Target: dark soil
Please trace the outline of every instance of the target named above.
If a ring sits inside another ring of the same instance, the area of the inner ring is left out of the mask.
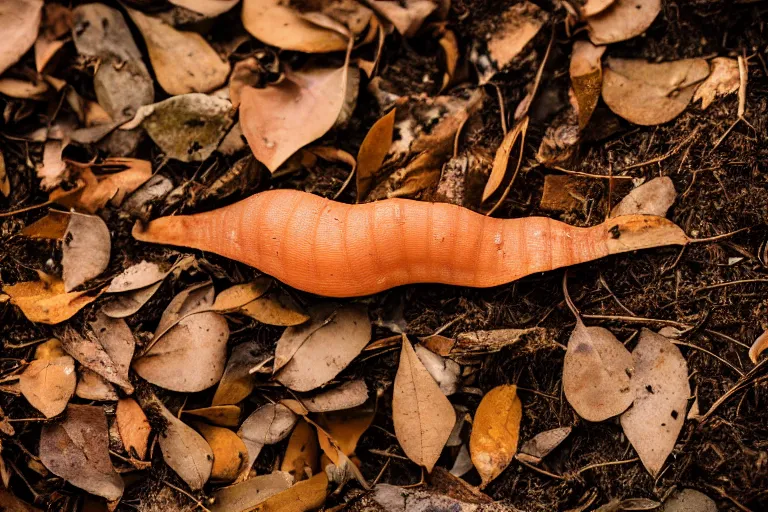
[[[750,65],[745,118],[723,137],[736,118],[737,95],[718,100],[705,111],[693,104],[674,121],[657,127],[637,127],[621,121],[618,132],[601,141],[583,144],[568,169],[597,175],[618,174],[638,178],[671,177],[679,194],[669,216],[693,238],[705,238],[741,230],[733,236],[684,248],[660,248],[622,255],[568,269],[566,286],[588,325],[607,326],[631,348],[640,327],[685,326],[681,344],[704,421],[687,421],[661,475],[654,480],[638,461],[617,420],[594,424],[580,419],[564,399],[561,378],[564,350],[575,320],[563,301],[563,270],[532,276],[508,285],[486,290],[414,284],[365,299],[379,325],[398,323],[413,338],[441,331],[445,337],[472,330],[540,326],[552,330],[552,343],[534,347],[511,347],[479,359],[466,383],[481,392],[456,394],[451,401],[474,411],[483,393],[502,383],[518,384],[523,404],[522,441],[550,428],[574,426],[573,434],[539,466],[557,478],[514,462],[484,492],[522,511],[591,510],[614,499],[649,498],[660,501],[676,487],[694,487],[716,500],[721,510],[768,510],[768,383],[765,363],[756,370],[746,355],[749,344],[768,327],[768,284],[751,280],[768,278],[768,68],[768,4],[759,1],[695,0],[664,3],[664,10],[644,36],[610,46],[609,55],[663,61],[687,57],[747,55]],[[605,180],[590,180],[584,210],[557,215],[539,208],[545,174],[557,173],[536,164],[533,158],[548,123],[567,99],[567,67],[571,44],[563,30],[564,11],[553,9],[558,2],[537,1],[553,14],[555,44],[533,112],[522,170],[502,207],[494,214],[499,217],[552,216],[575,225],[594,225],[604,218],[609,197],[613,205],[621,198]],[[419,483],[421,470],[410,461],[373,454],[370,449],[400,454],[391,419],[391,391],[399,352],[386,351],[378,355],[364,353],[340,378],[361,377],[382,393],[373,427],[363,436],[357,451],[364,477],[378,482],[405,485]],[[49,474],[41,477],[36,455],[41,421],[15,421],[16,436],[2,439],[2,456],[13,465],[11,484],[17,495],[51,510],[80,510],[84,493]],[[406,42],[395,36],[388,38],[382,59],[382,76],[394,84],[399,94],[437,93],[440,85],[440,51],[429,34]],[[55,244],[18,238],[19,229],[45,215],[43,209],[0,219],[0,280],[4,285],[36,278],[35,269],[56,273],[60,254]],[[48,121],[50,112],[40,111],[19,125],[3,124],[0,139],[13,190],[10,199],[0,199],[0,210],[10,211],[46,201],[30,163],[41,161],[42,146],[7,138]],[[267,175],[226,200],[200,205],[172,204],[152,214],[202,210],[228,203],[267,188],[298,188],[331,197],[349,172],[342,166],[321,162],[318,169],[271,180]],[[193,505],[189,498],[176,492],[170,499],[162,480],[184,487],[156,449],[151,470],[126,474],[127,489],[119,510],[136,510],[140,502],[155,501],[158,507],[139,510],[182,510]],[[55,335],[57,329],[27,321],[14,306],[0,304],[1,375],[33,356],[34,345],[19,349],[12,346]],[[177,251],[138,243],[129,236],[133,221],[106,207],[101,213],[111,229],[113,257],[105,281],[140,259],[169,260]],[[454,0],[448,24],[456,33],[462,47],[485,36],[503,8],[514,0]],[[541,62],[550,36],[546,26],[526,52],[532,56],[493,80],[502,92],[507,113],[514,111]],[[161,173],[197,190],[210,184],[244,154],[229,158],[216,154],[203,164],[166,163]],[[127,320],[135,331],[151,333],[171,296],[204,276],[184,274],[180,280],[166,282],[149,304]],[[374,102],[362,92],[354,119],[347,128],[322,140],[354,154],[377,115]],[[503,136],[496,93],[489,87],[479,134],[464,143],[494,149]],[[254,270],[213,255],[198,255],[219,288],[258,275]],[[243,319],[232,327],[231,345],[256,338],[270,351],[283,330]],[[10,419],[39,416],[23,398],[0,391],[0,405]],[[213,390],[188,396],[155,390],[169,405],[208,406]],[[259,472],[269,472],[284,449],[285,443],[265,448],[256,465]],[[248,402],[247,410],[286,396],[281,388],[265,387]],[[84,96],[93,98],[90,80],[73,66],[66,77]],[[137,156],[153,160],[155,169],[162,160],[151,140],[143,142]],[[327,502],[336,506],[358,493],[352,484]],[[76,148],[71,157],[84,161],[96,154],[92,148]],[[456,455],[449,448],[437,464],[450,468]],[[291,291],[304,305],[320,301],[318,297]],[[393,335],[387,327],[375,327],[374,340]],[[717,400],[738,384],[747,383],[722,403]],[[216,24],[239,23],[236,13],[218,20]],[[71,320],[81,325],[93,306]],[[477,485],[480,477],[472,471],[465,479]],[[353,186],[339,199],[354,200]]]

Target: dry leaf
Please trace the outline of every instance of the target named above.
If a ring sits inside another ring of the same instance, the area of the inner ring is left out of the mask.
[[[229,94],[233,109],[238,108],[241,102],[241,92],[245,86],[257,87],[265,81],[267,73],[266,69],[256,57],[249,57],[238,62],[234,65],[232,74],[229,83]],[[239,123],[235,125],[242,135],[242,130],[239,130]],[[227,153],[227,151],[223,151],[220,145],[219,152]],[[221,143],[224,146],[226,140]]]
[[[520,449],[520,453],[517,454],[517,458],[522,459],[530,463],[537,464],[547,455],[561,444],[571,433],[573,427],[562,427],[541,432],[529,440],[524,443]]]
[[[595,44],[608,44],[626,40],[641,34],[650,27],[661,9],[661,0],[615,0],[610,6],[604,9],[594,9],[595,14],[588,17],[586,21],[588,26],[590,39]]]
[[[760,354],[768,348],[768,329],[763,334],[758,337],[752,345],[749,350],[749,356],[751,361],[755,364],[757,364]]]
[[[406,455],[417,464],[426,467],[427,471],[431,472],[452,430],[456,420],[454,409],[437,384],[418,358],[408,339],[403,335],[399,366],[395,380],[392,407],[395,433]]]
[[[137,402],[132,397],[118,400],[116,411],[116,421],[121,439],[126,452],[132,457],[136,457],[143,460],[146,457],[149,437],[151,430],[149,423],[145,414]]]
[[[161,413],[167,423],[165,429],[159,433],[158,440],[165,462],[182,478],[192,490],[200,490],[208,480],[211,474],[213,463],[213,453],[210,447],[203,437],[172,414],[158,400],[157,402]]]
[[[75,372],[74,359],[66,354],[57,357],[39,358],[31,362],[20,376],[19,381],[20,391],[31,405],[48,417],[52,417],[61,413],[66,407],[76,388],[77,380]]]
[[[221,426],[230,427],[237,427],[240,422],[241,408],[235,405],[217,405],[209,407],[189,410],[184,410],[183,413],[204,419],[210,423]]]
[[[360,379],[347,382],[335,388],[322,392],[311,397],[302,399],[302,403],[309,412],[327,412],[353,408],[363,404],[368,400],[368,390],[364,380]]]
[[[241,126],[255,157],[273,172],[299,149],[321,137],[333,127],[344,106],[347,93],[349,62],[340,68],[316,68],[286,73],[285,79],[278,84],[261,89],[247,87],[243,88],[240,109]]]
[[[204,390],[216,384],[223,374],[226,358],[226,346],[229,335],[229,330],[226,320],[221,315],[211,312],[204,312],[186,316],[169,330],[133,363],[133,368],[141,377],[155,385],[171,390],[185,392],[195,392]]]
[[[122,495],[124,487],[123,480],[114,470],[109,455],[109,440],[106,416],[101,406],[68,405],[65,421],[57,424],[47,424],[43,426],[40,441],[40,460],[53,473],[75,486],[111,501],[119,500]]]
[[[672,180],[667,176],[655,178],[641,185],[634,189],[626,196],[612,209],[610,217],[615,217],[626,215],[640,214],[645,215],[666,216],[668,210],[674,203],[676,196],[676,192]]]
[[[738,90],[740,83],[740,77],[738,64],[738,60],[722,57],[715,57],[710,64],[711,72],[709,76],[696,90],[693,100],[695,102],[701,99],[702,103],[701,106],[702,110],[707,108],[713,102],[715,98],[732,94]]]
[[[571,57],[569,71],[572,86],[578,107],[579,128],[583,130],[587,125],[598,103],[602,87],[602,71],[601,58],[606,48],[605,46],[596,46],[587,41],[574,41]]]
[[[261,348],[261,344],[256,341],[247,341],[234,347],[228,361],[212,401],[212,405],[236,404],[248,397],[254,388],[256,375],[249,373],[250,369],[266,360],[269,356]]]
[[[322,53],[345,50],[348,44],[348,40],[336,31],[321,27],[303,18],[300,14],[280,0],[243,0],[242,21],[245,28],[254,37],[267,44],[286,50],[291,50],[312,53]]]
[[[258,505],[272,496],[289,488],[293,483],[293,479],[288,473],[277,471],[270,474],[253,477],[244,482],[218,490],[214,495],[215,503],[209,507],[212,512],[250,512]]]
[[[135,290],[149,286],[163,280],[168,275],[169,271],[163,270],[159,264],[142,260],[140,263],[130,266],[112,280],[106,291],[108,293],[117,293]]]
[[[64,282],[54,276],[48,276],[42,273],[40,281],[21,282],[14,285],[7,285],[2,288],[3,292],[10,296],[12,304],[20,308],[29,321],[48,324],[56,324],[68,319],[88,304],[95,300],[98,296],[88,296],[86,291],[65,293]]]
[[[499,189],[506,175],[509,161],[510,155],[515,146],[516,142],[520,140],[520,145],[524,144],[528,123],[528,117],[526,116],[511,130],[505,136],[495,155],[492,170],[483,192],[482,198],[482,202],[484,202]],[[519,153],[516,170],[519,169],[523,152],[521,147]]]
[[[4,73],[7,69],[18,61],[33,45],[37,36],[42,16],[43,0],[0,0],[0,31],[3,35],[3,50],[0,54],[0,74]]]
[[[219,87],[225,83],[230,70],[228,62],[223,61],[201,35],[194,32],[180,31],[158,18],[153,17],[132,9],[126,9],[143,36],[157,80],[164,90],[171,95],[181,95],[191,93],[207,93]]]
[[[372,186],[373,179],[383,163],[392,143],[396,113],[396,109],[394,107],[390,112],[375,122],[368,132],[359,149],[357,157],[358,166],[356,179],[357,189],[357,202],[363,200],[370,190]]]
[[[275,379],[292,390],[303,392],[314,389],[328,382],[349,365],[368,343],[371,335],[371,327],[366,308],[356,305],[351,305],[340,307],[328,303],[318,305],[310,310],[310,322],[301,326],[287,328],[279,340],[275,352]]]
[[[309,320],[309,316],[295,302],[286,292],[281,289],[277,289],[269,292],[264,296],[251,302],[240,308],[238,312],[248,316],[260,322],[268,325],[283,326],[295,326],[303,323]]]
[[[598,14],[606,9],[616,2],[616,0],[586,0],[586,2],[581,6],[580,10],[583,17],[589,17]]]
[[[296,481],[303,480],[316,473],[319,469],[319,462],[320,450],[317,435],[314,429],[304,419],[300,419],[296,425],[289,439],[280,469],[291,474]]]
[[[248,458],[247,449],[241,439],[233,432],[227,428],[212,426],[202,423],[196,423],[195,427],[202,435],[208,443],[213,453],[213,463],[210,478],[216,481],[232,482],[239,475]]]
[[[0,192],[7,198],[10,194],[11,190],[10,185],[10,181],[8,176],[4,158],[3,154],[0,150]]]
[[[358,442],[362,436],[372,424],[375,416],[376,411],[373,405],[368,404],[349,409],[319,414],[317,420],[318,425],[332,438],[336,446],[343,455],[351,456],[355,453]]]
[[[516,385],[503,385],[494,388],[484,396],[475,414],[469,446],[472,460],[482,480],[481,489],[501,474],[514,457],[518,445],[520,424],[522,417],[522,405],[517,393]]]
[[[449,396],[457,391],[460,383],[460,379],[461,367],[455,362],[432,352],[424,346],[417,345],[415,351],[421,362],[438,384],[442,392],[447,396]]]
[[[706,495],[694,489],[681,489],[675,493],[665,501],[659,512],[717,512],[718,508],[714,501]]]
[[[244,468],[244,472],[249,471],[264,445],[270,445],[281,441],[288,436],[298,420],[298,416],[285,406],[281,404],[267,404],[255,410],[243,423],[238,431],[238,435],[247,446],[249,458],[248,463]]]
[[[413,37],[419,31],[424,21],[431,13],[437,9],[437,4],[431,0],[406,0],[402,2],[390,0],[372,0],[368,3],[373,9],[393,24],[399,33],[408,38]]]
[[[665,123],[673,119],[685,110],[691,99],[698,83],[707,78],[709,71],[709,64],[704,59],[689,59],[660,63],[651,63],[641,59],[623,59],[609,58],[606,62],[608,66],[604,71],[602,93],[604,101],[613,112],[631,122],[641,125],[653,125]]]
[[[17,498],[4,488],[0,488],[0,510],[7,512],[41,512],[40,509],[36,508]],[[0,466],[2,466],[2,460],[0,457]]]
[[[455,76],[460,55],[457,38],[452,30],[445,30],[438,42],[443,51],[445,70],[443,76],[440,92],[444,91],[451,83]]]
[[[66,232],[71,215],[69,212],[64,212],[51,210],[46,216],[25,227],[19,234],[34,239],[46,239],[59,240],[63,238]]]
[[[42,164],[37,165],[37,177],[41,179],[41,188],[48,190],[58,185],[65,177],[67,167],[62,158],[62,154],[66,144],[58,140],[48,140],[44,147]]]
[[[655,477],[661,469],[664,462],[673,449],[684,422],[688,398],[691,394],[687,365],[679,349],[666,338],[649,330],[642,329],[638,344],[632,354],[634,365],[634,372],[631,379],[632,393],[635,404],[620,417],[623,430],[648,471]]]
[[[133,129],[140,124],[167,157],[186,162],[205,160],[214,152],[232,124],[231,111],[231,103],[227,100],[199,93],[175,96],[161,102],[141,107],[132,121],[120,129]]]
[[[104,207],[108,202],[117,207],[121,205],[127,196],[137,189],[152,177],[152,169],[151,162],[144,160],[132,158],[121,158],[116,157],[105,159],[103,163],[92,167],[109,168],[118,168],[122,170],[108,174],[94,175],[89,171],[80,176],[86,181],[86,186],[80,196],[78,202],[86,211],[94,212]]]
[[[0,78],[0,94],[15,98],[22,99],[43,100],[45,94],[49,89],[48,85],[45,81],[32,82],[11,78]]]
[[[231,10],[240,0],[169,0],[170,3],[185,8],[203,15],[208,18],[212,18]]]
[[[103,313],[112,318],[125,318],[137,312],[154,294],[162,285],[161,281],[147,287],[123,293],[118,295],[104,306],[102,308]]]
[[[325,502],[327,494],[328,478],[324,471],[309,479],[298,483],[287,489],[272,496],[268,499],[252,509],[252,512],[306,512],[320,508]]]
[[[577,324],[569,339],[563,370],[563,390],[569,403],[580,416],[589,421],[601,421],[622,413],[630,406],[635,398],[630,385],[630,373],[633,366],[632,356],[623,344],[617,340],[610,331],[601,327],[586,327],[581,320],[577,318]]]
[[[44,7],[43,18],[37,38],[34,44],[35,60],[35,66],[38,73],[42,73],[47,64],[64,45],[67,41],[63,37],[70,33],[72,26],[72,12],[68,7],[58,4],[50,3]]]
[[[111,250],[111,242],[109,230],[106,224],[100,217],[72,212],[65,236],[62,251],[62,257],[63,277],[65,292],[70,292],[87,281],[101,274],[108,267]]]
[[[112,385],[106,380],[98,374],[86,368],[82,368],[79,375],[77,386],[75,391],[75,395],[80,398],[88,400],[107,401],[113,401],[118,399],[117,393]]]
[[[219,293],[211,307],[211,310],[223,313],[236,311],[247,304],[257,299],[266,293],[272,283],[271,278],[263,277],[248,283],[235,285]]]

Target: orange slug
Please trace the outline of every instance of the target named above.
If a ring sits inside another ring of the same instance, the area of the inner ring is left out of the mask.
[[[615,218],[590,228],[578,228],[544,217],[513,219],[492,218],[455,205],[402,199],[390,199],[366,204],[352,205],[336,202],[307,193],[290,190],[272,190],[259,193],[229,206],[196,215],[164,217],[133,228],[133,237],[142,241],[188,247],[212,252],[250,265],[297,289],[328,297],[348,297],[368,295],[401,285],[415,283],[438,283],[474,287],[489,287],[510,282],[527,275],[585,262],[622,252],[664,245],[685,245],[689,240],[680,228],[662,217],[632,215]]]

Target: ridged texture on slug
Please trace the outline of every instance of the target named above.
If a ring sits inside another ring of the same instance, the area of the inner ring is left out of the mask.
[[[414,283],[439,283],[476,287],[489,287],[509,282],[530,274],[588,261],[619,252],[674,243],[684,244],[687,240],[678,227],[662,218],[638,216],[620,217],[591,228],[578,228],[547,218],[499,219],[487,217],[455,205],[396,199],[358,205],[343,204],[298,191],[274,190],[257,194],[235,204],[210,212],[189,216],[166,217],[153,221],[144,229],[137,225],[133,234],[138,240],[190,247],[212,252],[251,265],[295,288],[330,297],[346,297],[367,295],[400,285]],[[651,241],[639,235],[660,230],[673,233],[675,240]]]

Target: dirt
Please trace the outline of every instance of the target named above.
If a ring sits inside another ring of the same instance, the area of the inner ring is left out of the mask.
[[[679,196],[668,216],[695,239],[737,232],[725,239],[678,248],[660,248],[616,256],[568,269],[566,286],[588,325],[607,326],[632,349],[639,329],[685,324],[680,347],[688,363],[691,385],[704,421],[687,421],[661,475],[653,479],[638,460],[616,420],[590,424],[577,416],[562,395],[563,349],[575,322],[563,299],[564,270],[535,275],[511,284],[483,290],[433,285],[410,285],[365,299],[379,325],[397,324],[413,338],[440,332],[447,337],[478,329],[543,326],[552,333],[551,343],[526,348],[513,346],[479,359],[465,383],[470,388],[451,400],[473,412],[483,394],[499,384],[517,383],[523,403],[522,441],[550,428],[574,426],[571,436],[535,470],[515,462],[483,491],[489,496],[521,511],[592,510],[614,499],[647,498],[660,501],[676,488],[694,487],[716,500],[720,510],[768,510],[768,384],[764,363],[755,373],[746,353],[750,343],[768,327],[768,284],[748,281],[768,278],[768,67],[768,5],[761,1],[696,0],[664,3],[663,11],[644,36],[610,46],[610,56],[663,60],[707,56],[750,56],[745,120],[728,131],[736,119],[737,95],[718,100],[705,111],[692,104],[675,121],[656,127],[637,127],[620,120],[616,133],[598,141],[584,143],[567,168],[600,176],[612,173],[647,179],[662,175],[672,178]],[[554,15],[554,47],[532,115],[523,168],[496,217],[550,216],[582,227],[600,222],[620,197],[606,179],[591,179],[580,210],[557,214],[539,208],[545,175],[555,172],[538,165],[533,158],[549,123],[566,101],[569,42],[563,28],[564,11],[553,9],[558,2],[535,2]],[[399,486],[418,483],[422,475],[416,465],[399,457],[388,458],[377,453],[403,454],[394,435],[389,399],[398,359],[397,350],[370,356],[364,354],[339,377],[361,377],[382,395],[374,422],[356,449],[364,477]],[[402,94],[436,94],[441,84],[439,45],[429,36],[408,41],[390,36],[383,50],[382,75]],[[59,274],[60,251],[54,243],[26,240],[16,235],[21,228],[43,216],[45,208],[0,219],[0,280],[4,284],[36,278],[35,269]],[[30,456],[36,454],[41,421],[18,421],[13,439],[2,438],[3,455],[42,497],[38,505],[49,510],[78,510],[84,493],[49,474],[40,476]],[[155,449],[151,471],[126,474],[127,491],[118,510],[193,510],[194,501],[160,483],[184,486]],[[7,212],[46,201],[28,161],[40,162],[42,145],[0,137],[13,192],[9,199],[0,199],[0,209]],[[15,307],[0,304],[1,375],[32,357],[34,346],[13,347],[57,334],[55,328],[27,321]],[[133,220],[107,208],[102,213],[110,228],[113,243],[111,264],[102,281],[141,259],[169,260],[175,250],[139,244],[129,236]],[[513,0],[454,0],[447,25],[455,31],[462,48],[493,30],[496,14]],[[267,187],[301,189],[332,197],[346,177],[345,166],[323,162],[320,169],[273,179],[262,177],[259,184],[208,208],[228,203]],[[513,112],[540,64],[549,40],[549,25],[533,41],[525,59],[493,80],[500,90],[507,113]],[[176,183],[206,187],[242,155],[215,155],[201,167],[209,170],[200,180],[201,164],[167,163],[162,172]],[[354,152],[377,115],[375,102],[362,94],[353,119],[345,130],[326,136],[321,142]],[[151,332],[172,295],[204,276],[186,274],[178,281],[169,280],[146,306],[128,320],[132,329]],[[489,85],[478,132],[464,144],[495,148],[503,136],[496,92]],[[207,253],[200,258],[217,285],[247,280],[258,272]],[[270,351],[283,330],[242,319],[232,327],[231,345],[254,338]],[[185,402],[187,408],[209,405],[213,390],[187,396],[155,389],[172,410]],[[37,416],[23,398],[0,390],[0,406],[11,419]],[[284,443],[265,447],[255,467],[269,473],[284,450]],[[246,412],[285,395],[267,386],[246,403]],[[66,76],[85,97],[95,97],[83,72],[72,66]],[[7,136],[40,126],[42,118],[34,115],[18,125],[0,127]],[[329,499],[328,506],[340,504],[360,493],[352,484]],[[157,147],[145,139],[136,155],[160,163]],[[14,476],[14,493],[33,502],[33,491]],[[451,468],[457,450],[447,448],[437,465]],[[87,147],[68,155],[84,161],[96,153]],[[320,298],[290,291],[305,306]],[[743,381],[748,383],[722,403],[717,400]],[[389,328],[377,326],[373,338],[392,336]],[[480,482],[474,470],[465,477],[472,485]],[[202,209],[176,205],[174,212]],[[354,200],[350,190],[340,200]],[[88,309],[73,320],[81,323]]]

